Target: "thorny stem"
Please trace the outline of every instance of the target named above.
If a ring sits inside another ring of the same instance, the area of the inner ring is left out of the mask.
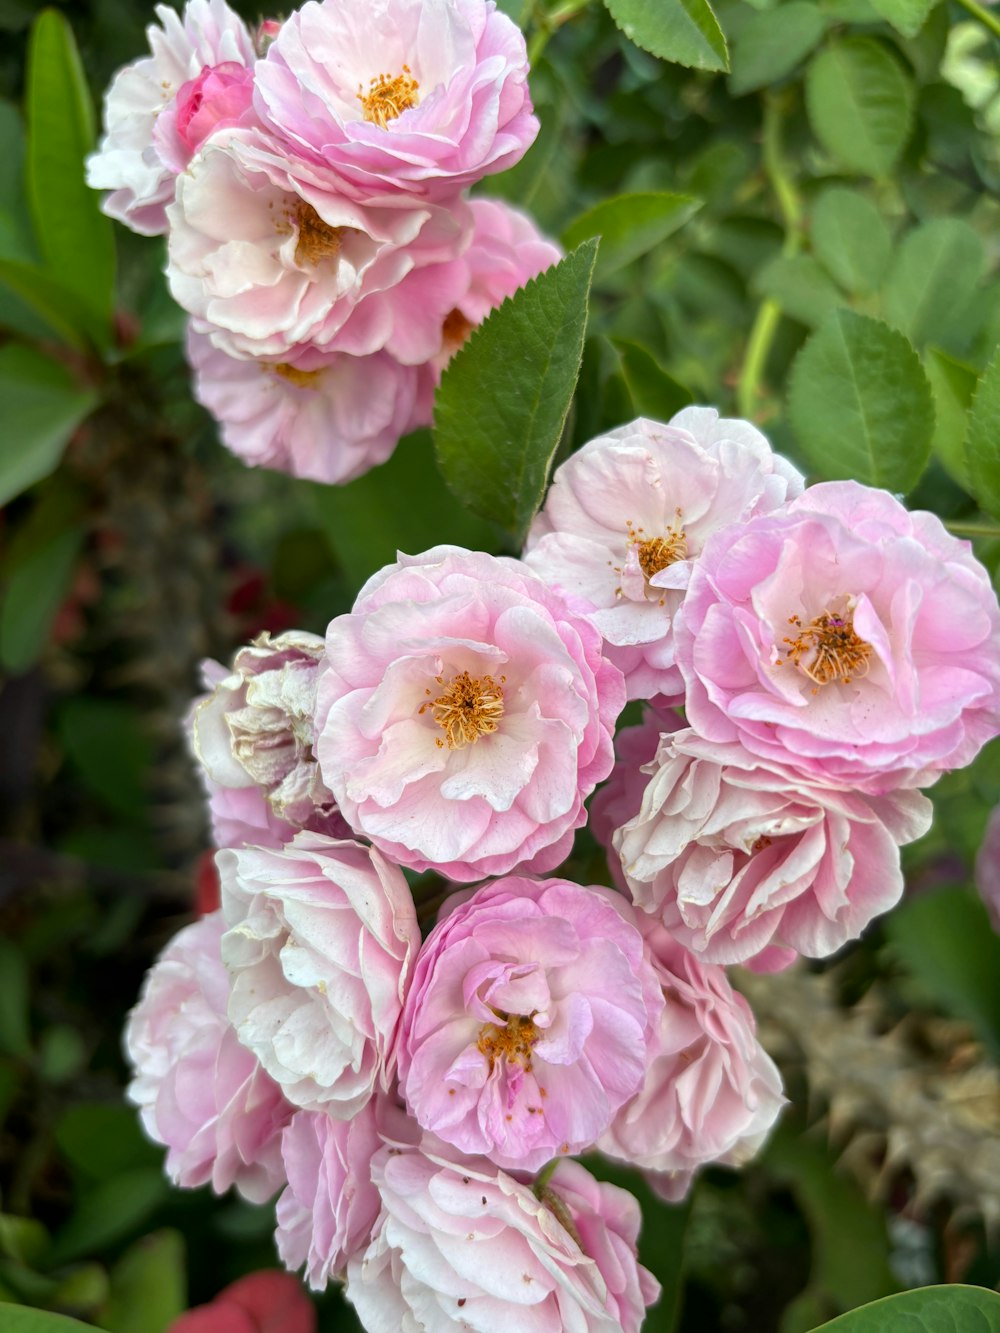
[[[804,238],[801,201],[793,179],[782,154],[781,135],[783,100],[779,95],[770,94],[765,97],[763,127],[763,157],[765,170],[779,206],[785,228],[785,239],[782,252],[785,257],[795,256],[801,248]],[[746,352],[737,385],[737,397],[740,414],[746,418],[752,418],[755,411],[760,384],[782,312],[778,303],[767,297],[759,306],[748,340]]]
[[[1000,19],[995,15],[974,0],[958,0],[959,4],[971,15],[981,23],[995,35],[1000,37]]]

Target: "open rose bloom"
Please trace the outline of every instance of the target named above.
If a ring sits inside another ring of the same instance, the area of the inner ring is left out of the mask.
[[[332,620],[327,633],[325,666],[317,693],[317,752],[323,777],[350,825],[397,862],[420,871],[432,867],[453,880],[470,881],[525,865],[543,872],[566,856],[574,831],[587,819],[583,801],[613,766],[612,731],[625,699],[621,675],[602,655],[600,636],[575,609],[517,561],[441,546],[416,557],[404,556],[368,581],[350,613]]]

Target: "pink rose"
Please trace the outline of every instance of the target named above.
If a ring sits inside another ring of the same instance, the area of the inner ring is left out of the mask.
[[[640,1092],[623,1107],[597,1145],[602,1151],[652,1173],[650,1183],[667,1199],[683,1198],[697,1169],[709,1163],[737,1166],[747,1162],[761,1146],[784,1103],[778,1070],[756,1040],[753,1016],[744,998],[732,991],[722,967],[703,964],[689,951],[672,939],[660,924],[640,913],[651,961],[658,975],[666,1000]]]
[[[216,347],[235,357],[284,359],[305,344],[359,356],[385,350],[408,365],[425,362],[439,350],[442,324],[459,290],[460,276],[447,263],[463,251],[471,233],[471,214],[459,200],[450,210],[432,206],[397,209],[365,207],[333,192],[323,174],[299,166],[293,179],[291,164],[264,136],[254,130],[226,129],[212,133],[177,181],[176,199],[169,207],[168,280],[172,294]],[[429,263],[441,266],[430,280],[416,271]]]
[[[419,1124],[465,1153],[482,1154],[508,1169],[536,1170],[556,1154],[575,1154],[593,1144],[618,1110],[641,1086],[662,1003],[659,986],[643,951],[642,940],[628,905],[611,891],[562,881],[510,877],[487,884],[451,910],[431,933],[419,955],[405,1009],[398,1047],[400,1091]]]
[[[852,482],[816,484],[783,511],[728,528],[711,539],[694,570],[677,634],[678,660],[688,688],[686,705],[689,724],[710,741],[739,740],[750,751],[818,781],[877,794],[931,783],[943,771],[965,765],[998,730],[1000,708],[1000,610],[987,573],[964,542],[951,537],[932,513],[909,513],[891,494]]]
[[[183,169],[194,150],[179,139],[176,125],[177,99],[184,91],[189,108],[195,86],[209,84],[208,104],[200,121],[193,113],[185,132],[192,141],[207,118],[231,124],[235,98],[246,99],[237,119],[242,119],[249,102],[250,71],[256,58],[252,39],[243,21],[221,0],[189,0],[181,16],[164,4],[154,9],[161,26],[150,25],[147,34],[152,55],[122,68],[115,77],[105,98],[105,135],[87,163],[87,180],[93,188],[113,191],[103,202],[104,211],[141,234],[154,235],[167,232],[166,206],[173,198],[177,173]],[[227,85],[229,91],[220,99],[220,85]]]
[[[194,372],[194,396],[217,419],[223,444],[250,466],[264,466],[317,482],[344,484],[388,459],[402,436],[418,426],[430,424],[432,387],[425,390],[419,368],[401,365],[385,352],[359,357],[310,349],[294,350],[282,361],[235,358],[214,347],[208,336],[190,328],[186,351]]]
[[[224,1288],[210,1304],[196,1307],[182,1315],[169,1326],[166,1333],[316,1333],[316,1312],[298,1281],[285,1272],[263,1270],[249,1274]]]
[[[212,782],[228,788],[259,787],[278,817],[300,827],[334,812],[333,799],[323,783],[313,755],[315,694],[323,639],[303,631],[289,631],[274,638],[266,631],[236,653],[231,671],[217,680],[211,693],[196,703],[190,721],[192,748]],[[213,663],[213,674],[226,670]]]
[[[369,1250],[349,1263],[346,1293],[366,1328],[377,1330],[421,1329],[428,1333],[448,1333],[457,1327],[539,1333],[637,1333],[645,1307],[659,1295],[658,1283],[636,1261],[635,1244],[640,1210],[624,1191],[592,1181],[578,1163],[562,1162],[541,1196],[483,1159],[451,1160],[429,1143],[421,1149],[385,1147],[373,1158],[372,1173],[384,1206]]]
[[[678,729],[682,724],[679,716],[670,706],[656,706],[655,702],[644,710],[642,721],[638,725],[620,729],[615,738],[616,762],[609,779],[595,794],[590,803],[590,817],[589,828],[596,841],[604,847],[611,875],[617,887],[627,894],[628,890],[619,855],[611,843],[615,831],[638,812],[649,777],[643,767],[653,761],[663,733]]]
[[[153,137],[171,135],[170,149],[179,149],[177,169],[181,171],[201,145],[215,129],[240,126],[249,127],[256,123],[252,110],[254,79],[252,70],[236,62],[228,62],[203,69],[197,77],[184,84],[178,92],[172,111],[158,117]]]
[[[304,831],[282,849],[251,847],[221,851],[217,857],[222,887],[222,908],[228,928],[222,942],[222,956],[233,977],[228,1013],[242,1043],[255,1054],[293,1103],[346,1120],[359,1111],[379,1087],[388,1088],[394,1074],[391,1054],[413,958],[421,942],[412,897],[402,873],[370,848]]]
[[[298,1111],[283,1133],[281,1147],[288,1184],[278,1200],[276,1242],[281,1261],[293,1271],[305,1264],[305,1276],[311,1289],[322,1290],[332,1278],[341,1276],[348,1260],[368,1244],[382,1203],[371,1179],[371,1158],[382,1145],[376,1119],[375,1097],[349,1120],[334,1120],[324,1112]]]
[[[192,1188],[209,1182],[217,1194],[233,1185],[252,1202],[264,1202],[284,1181],[279,1138],[293,1111],[253,1054],[240,1045],[226,1015],[230,983],[219,953],[224,924],[218,911],[180,930],[148,972],[139,1001],[129,1016],[124,1035],[126,1053],[135,1073],[126,1095],[140,1108],[143,1124],[150,1137],[168,1147],[165,1168],[175,1184]]]
[[[660,693],[680,703],[684,686],[675,661],[674,624],[683,596],[706,541],[717,530],[753,514],[771,512],[803,488],[800,474],[771,449],[763,435],[745,421],[720,419],[715,409],[690,407],[677,414],[667,425],[640,418],[586,444],[557,469],[544,506],[533,522],[526,545],[524,561],[547,582],[588,604],[591,620],[606,639],[608,656],[625,674],[629,698],[649,698]]]
[[[990,816],[975,863],[975,883],[980,895],[988,910],[994,930],[1000,933],[1000,806],[997,806]]]
[[[550,870],[566,857],[575,829],[585,822],[584,799],[613,766],[612,730],[625,696],[620,673],[601,656],[599,634],[562,599],[516,561],[451,547],[439,547],[415,557],[402,555],[363,586],[352,612],[332,620],[327,632],[327,664],[317,690],[317,752],[323,776],[347,821],[400,864],[465,882],[530,863],[535,870]]]
[[[539,130],[530,103],[525,42],[518,28],[488,0],[329,0],[307,4],[288,18],[257,73],[257,107],[269,128],[287,144],[290,157],[305,160],[334,178],[338,192],[359,201],[423,199],[449,201],[482,176],[509,168],[522,157]]]
[[[220,849],[241,847],[248,844],[276,848],[291,840],[298,830],[295,826],[278,818],[259,787],[233,788],[220,787],[205,777],[205,786],[208,793],[209,813],[214,846]]]
[[[635,905],[660,917],[668,932],[707,963],[743,963],[767,950],[782,949],[789,963],[796,954],[823,958],[860,935],[866,924],[899,901],[904,887],[898,847],[923,835],[932,824],[932,803],[915,791],[899,791],[879,797],[827,788],[763,763],[736,743],[712,743],[687,730],[662,737],[638,813],[615,832],[614,840]]]

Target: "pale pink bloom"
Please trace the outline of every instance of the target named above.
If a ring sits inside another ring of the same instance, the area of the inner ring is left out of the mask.
[[[268,467],[317,482],[344,484],[388,459],[402,435],[431,421],[431,402],[422,385],[419,367],[401,365],[385,352],[359,357],[307,348],[289,353],[285,361],[234,358],[214,347],[206,335],[189,328],[186,351],[194,372],[193,395],[217,419],[223,444],[249,465]]]
[[[335,179],[337,191],[361,202],[385,198],[405,204],[409,196],[446,202],[482,176],[509,168],[521,158],[539,130],[530,102],[526,48],[521,31],[489,0],[329,0],[306,4],[287,19],[257,73],[257,109],[269,128],[286,142],[290,156],[310,163]]]
[[[143,235],[163,234],[167,229],[165,207],[173,198],[177,173],[183,169],[200,140],[217,125],[243,122],[250,105],[251,68],[256,58],[251,36],[242,20],[221,0],[189,0],[181,16],[164,4],[154,9],[161,27],[150,25],[146,31],[152,55],[122,68],[114,78],[105,98],[105,135],[87,163],[88,185],[113,192],[103,202],[104,211]],[[183,138],[177,126],[177,97],[184,97]]]
[[[398,1050],[400,1089],[410,1111],[424,1128],[466,1153],[483,1154],[507,1169],[536,1170],[555,1155],[579,1153],[594,1143],[623,1103],[640,1088],[663,1002],[631,910],[617,893],[562,881],[513,877],[486,884],[457,905],[446,904],[447,915],[432,931],[418,957],[400,1031]]]
[[[413,958],[421,942],[411,895],[402,873],[372,849],[304,831],[282,849],[251,847],[221,851],[217,856],[227,930],[221,952],[233,978],[228,1014],[240,1037],[295,1104],[346,1120],[360,1110],[378,1088],[388,1088],[394,1073],[391,1054]]]
[[[612,727],[625,699],[621,674],[600,655],[600,635],[558,595],[516,561],[444,545],[415,557],[404,556],[372,577],[362,589],[352,612],[332,620],[327,632],[327,664],[317,690],[317,752],[323,775],[348,823],[401,864],[465,882],[530,863],[538,871],[552,869],[567,855],[575,829],[586,821],[584,800],[613,766]]]
[[[219,849],[239,847],[249,844],[277,848],[291,840],[298,830],[295,826],[278,817],[260,787],[228,788],[219,786],[203,775],[208,796],[209,814],[213,845]]]
[[[987,573],[966,543],[951,536],[934,514],[908,511],[888,493],[848,481],[816,485],[778,514],[758,517],[715,535],[696,564],[677,633],[678,659],[687,685],[686,716],[693,729],[712,741],[740,740],[748,750],[819,781],[877,794],[932,783],[941,772],[966,765],[1000,727],[1000,610]]]
[[[546,581],[588,604],[591,620],[606,639],[607,654],[625,674],[629,698],[650,698],[659,693],[679,703],[685,687],[675,662],[674,624],[685,590],[706,541],[717,530],[754,514],[771,512],[802,489],[803,477],[771,448],[764,436],[746,421],[721,419],[714,408],[688,407],[664,424],[641,418],[590,441],[556,470],[545,504],[529,530],[524,559]]]
[[[612,843],[614,832],[638,813],[649,778],[643,767],[654,759],[663,733],[677,730],[683,725],[679,714],[670,707],[653,702],[646,707],[639,725],[619,729],[615,738],[616,763],[608,780],[591,798],[589,828],[596,841],[604,847],[613,881],[623,892],[628,893],[620,858]]]
[[[195,704],[190,721],[192,749],[213,783],[230,788],[260,787],[278,818],[300,826],[308,825],[316,816],[332,813],[334,799],[324,785],[313,754],[316,681],[324,646],[321,637],[302,631],[289,631],[274,638],[266,631],[236,653],[231,670],[216,682],[211,693]]]
[[[463,251],[471,233],[471,214],[460,200],[450,210],[433,206],[399,209],[366,207],[334,193],[322,175],[299,164],[293,179],[291,164],[264,136],[253,130],[225,129],[211,135],[178,179],[175,200],[167,209],[170,223],[167,275],[172,294],[214,345],[236,357],[283,358],[305,345],[362,356],[384,349],[406,364],[422,364],[439,351],[442,325],[460,290],[460,278],[447,263]],[[436,265],[430,276],[421,270]]]
[[[989,912],[991,921],[995,930],[1000,934],[1000,806],[997,806],[990,816],[975,863],[975,883],[981,897]]]
[[[400,1330],[447,1333],[456,1328],[508,1333],[638,1333],[645,1307],[660,1295],[657,1281],[637,1263],[635,1249],[640,1217],[636,1201],[615,1186],[596,1183],[577,1163],[561,1162],[539,1200],[531,1188],[480,1158],[453,1160],[429,1141],[420,1149],[385,1146],[374,1158],[371,1171],[384,1205],[370,1247],[348,1265],[346,1296],[353,1303],[364,1326],[376,1333],[396,1333]]]
[[[762,761],[737,743],[709,742],[686,730],[663,736],[654,760],[644,767],[648,780],[638,812],[614,833],[614,841],[635,906],[659,917],[672,936],[709,963],[743,963],[769,950],[782,950],[788,963],[797,955],[823,958],[858,936],[873,918],[889,910],[901,897],[904,883],[898,848],[928,832],[934,809],[927,798],[909,789],[874,797],[823,786]]]
[[[294,1111],[253,1054],[241,1045],[227,1017],[230,981],[219,951],[224,926],[220,912],[214,912],[182,930],[165,949],[146,976],[140,999],[129,1016],[124,1035],[126,1053],[135,1073],[126,1094],[139,1108],[149,1137],[167,1146],[166,1171],[176,1184],[191,1188],[207,1183],[219,1194],[233,1185],[252,1202],[264,1202],[284,1180],[279,1136]]]
[[[696,1171],[707,1163],[741,1166],[759,1150],[785,1102],[777,1069],[756,1038],[754,1018],[745,999],[733,991],[721,966],[706,965],[671,937],[658,922],[639,913],[651,961],[658,975],[666,1001],[641,1090],[619,1113],[597,1146],[604,1152],[648,1171],[653,1187],[666,1198],[677,1199],[685,1194]]]
[[[377,1098],[373,1098],[349,1120],[334,1120],[324,1112],[298,1111],[282,1135],[281,1151],[288,1182],[276,1205],[276,1246],[282,1262],[292,1271],[305,1265],[305,1278],[312,1290],[322,1290],[332,1278],[340,1276],[349,1259],[368,1244],[381,1207],[379,1194],[371,1179],[371,1158],[382,1145],[376,1118]]]

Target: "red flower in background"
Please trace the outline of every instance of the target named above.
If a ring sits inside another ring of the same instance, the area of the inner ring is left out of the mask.
[[[166,1333],[316,1333],[316,1314],[298,1279],[288,1273],[275,1270],[263,1270],[245,1276],[224,1289],[211,1303],[188,1311],[171,1324]]]

